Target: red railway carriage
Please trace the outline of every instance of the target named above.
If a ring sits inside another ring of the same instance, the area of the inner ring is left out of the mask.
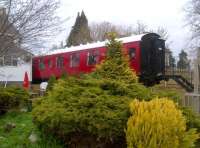
[[[44,81],[48,80],[50,76],[55,75],[58,79],[64,72],[70,75],[84,73],[88,73],[94,70],[95,65],[101,62],[106,56],[106,52],[107,50],[105,46],[106,42],[100,42],[67,48],[61,49],[51,52],[47,53],[46,55],[38,56],[33,58],[33,83]],[[145,34],[127,37],[117,39],[123,42],[123,49],[129,54],[130,62],[130,67],[136,71],[139,76],[141,81],[148,85],[150,85],[156,82],[160,81],[161,77],[164,73],[164,51],[165,45],[164,40],[160,39],[160,36],[154,33],[149,33]]]

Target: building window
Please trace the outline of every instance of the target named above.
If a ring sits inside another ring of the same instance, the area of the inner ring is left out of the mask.
[[[0,66],[3,66],[4,64],[4,57],[0,57]]]
[[[12,57],[10,56],[5,56],[4,59],[4,65],[8,66],[12,66]]]
[[[73,53],[70,57],[70,67],[78,67],[79,66],[80,58],[79,53]]]
[[[64,58],[60,56],[56,58],[58,59],[57,60],[56,64],[57,68],[62,68],[64,65]]]
[[[13,56],[12,59],[12,64],[13,66],[17,66],[18,65],[18,61],[17,57]]]
[[[45,69],[45,65],[43,59],[39,59],[39,68],[40,70],[44,70]]]
[[[87,65],[94,65],[98,63],[99,61],[99,51],[97,50],[92,50],[94,51],[90,51],[88,52]]]
[[[130,60],[135,59],[136,53],[136,49],[134,48],[130,48],[129,51],[129,58]]]

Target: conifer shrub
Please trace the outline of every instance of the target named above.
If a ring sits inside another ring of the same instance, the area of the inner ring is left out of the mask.
[[[198,139],[199,136],[194,129],[186,130],[186,121],[181,111],[177,109],[177,108],[173,101],[165,98],[161,99],[154,99],[148,102],[135,100],[130,103],[130,109],[132,116],[128,119],[127,126],[126,134],[127,144],[128,148],[156,148],[160,147],[165,148],[189,148],[194,146],[194,142]]]
[[[2,114],[6,112],[10,109],[12,108],[16,108],[26,103],[29,97],[29,93],[25,90],[23,88],[17,87],[9,87],[5,88],[0,88],[0,114]]]
[[[66,143],[73,142],[69,139],[77,135],[83,135],[82,138],[89,136],[95,137],[96,141],[103,139],[103,141],[107,143],[111,143],[120,139],[125,136],[124,131],[129,114],[128,108],[129,98],[126,96],[122,96],[120,91],[118,96],[116,91],[114,96],[108,88],[104,89],[101,87],[102,83],[100,80],[90,79],[79,79],[72,77],[70,77],[65,80],[59,79],[55,86],[43,100],[40,100],[39,104],[35,105],[33,112],[34,122],[45,131],[47,131],[59,138],[63,139]]]
[[[52,90],[54,83],[56,83],[56,78],[53,74],[49,79],[48,81],[47,90],[48,91]]]
[[[107,56],[103,63],[100,63],[102,64],[96,66],[95,72],[92,74],[94,75],[98,78],[103,78],[115,80],[122,81],[128,84],[135,83],[139,82],[138,81],[138,78],[136,74],[133,69],[130,68],[130,64],[126,53],[124,52],[123,51],[122,43],[121,42],[116,40],[115,38],[115,34],[112,33],[108,35],[109,37],[109,41],[106,45],[108,49],[107,52]]]

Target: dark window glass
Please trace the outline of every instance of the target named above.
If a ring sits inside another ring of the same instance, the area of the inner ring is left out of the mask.
[[[10,56],[5,56],[4,59],[4,65],[9,66],[13,65],[12,64],[12,57]]]
[[[155,43],[155,48],[160,50],[164,49],[164,41],[162,40],[156,40]]]
[[[97,50],[92,50],[94,51],[89,51],[88,54],[87,65],[94,65],[98,63],[99,61],[99,51]]]
[[[56,63],[57,67],[58,68],[62,68],[64,65],[64,58],[60,56],[61,57],[57,57],[57,65]]]
[[[48,62],[48,67],[51,68],[53,67],[53,64],[51,59],[49,59]]]
[[[129,56],[130,60],[134,59],[136,55],[136,49],[134,48],[130,48],[129,51]]]
[[[79,53],[73,53],[70,57],[70,67],[78,67],[79,66],[80,58]]]
[[[39,68],[40,70],[44,70],[45,69],[45,65],[43,59],[39,59]]]
[[[4,56],[0,57],[0,66],[3,66],[4,64],[4,57],[2,57]]]
[[[17,66],[18,65],[18,61],[17,57],[13,56],[12,59],[12,64],[13,66]]]

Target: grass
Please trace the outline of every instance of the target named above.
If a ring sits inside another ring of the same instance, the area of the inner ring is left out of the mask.
[[[0,116],[0,147],[3,148],[63,148],[63,146],[58,142],[55,139],[44,136],[39,130],[32,122],[32,116],[30,112],[23,112],[11,111],[13,112],[8,112],[8,113],[2,116]],[[11,131],[10,132],[6,132],[5,129],[5,125],[8,123],[13,123],[17,126],[15,128],[11,129]],[[28,139],[31,133],[32,133],[36,134],[38,139],[36,143],[31,143]]]

